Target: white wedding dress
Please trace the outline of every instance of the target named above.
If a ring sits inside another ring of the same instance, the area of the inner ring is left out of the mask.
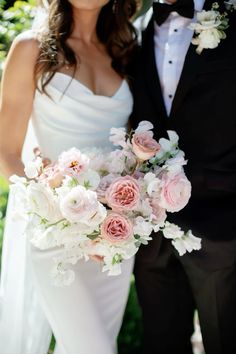
[[[123,266],[121,275],[113,277],[101,272],[101,265],[93,261],[80,261],[75,265],[76,279],[71,286],[59,288],[53,285],[49,274],[52,263],[51,257],[61,251],[60,249],[41,251],[30,246],[22,234],[25,226],[22,221],[14,220],[13,215],[14,196],[10,195],[7,213],[2,260],[1,290],[0,295],[0,354],[46,354],[49,346],[52,328],[57,341],[56,354],[114,354],[116,350],[116,340],[121,324],[129,289],[129,285],[133,264],[133,260],[126,261]],[[127,83],[124,79],[121,85],[112,97],[108,97],[94,94],[91,90],[78,81],[62,73],[56,73],[47,87],[47,91],[50,97],[37,91],[35,97],[32,116],[24,148],[23,159],[29,159],[34,146],[39,146],[43,154],[53,160],[57,157],[60,152],[71,147],[83,148],[90,147],[109,147],[109,131],[111,127],[125,126],[132,109],[132,97]]]

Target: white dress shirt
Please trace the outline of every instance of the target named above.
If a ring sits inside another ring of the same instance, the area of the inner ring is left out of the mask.
[[[194,19],[185,18],[181,16],[176,12],[172,12],[164,23],[159,27],[155,22],[154,27],[154,34],[155,54],[156,64],[160,82],[167,113],[169,116],[171,109],[173,100],[181,74],[186,55],[192,39],[193,33],[188,27],[192,22],[196,21],[196,13],[203,10],[204,0],[194,0],[195,11],[195,15]]]

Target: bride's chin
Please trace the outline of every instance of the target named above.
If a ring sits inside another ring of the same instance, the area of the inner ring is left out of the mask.
[[[73,0],[68,0],[68,1],[75,9],[82,10],[90,10],[88,11],[94,10],[98,10],[102,8],[104,6],[112,0],[109,0]]]

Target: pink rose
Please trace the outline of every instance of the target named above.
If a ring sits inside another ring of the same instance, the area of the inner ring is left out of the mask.
[[[110,213],[106,218],[102,224],[101,227],[101,237],[113,243],[118,243],[126,241],[133,235],[133,226],[131,222],[128,219],[121,215],[114,213]]]
[[[111,208],[118,211],[127,210],[133,210],[138,204],[140,200],[140,190],[139,186],[137,182],[133,177],[129,176],[119,177],[114,180],[111,184],[107,190],[105,195],[107,203]]]
[[[177,212],[184,208],[188,202],[191,195],[191,184],[183,172],[176,175],[171,177],[170,178],[167,174],[162,176],[163,185],[160,196],[159,205],[163,208],[170,212]]]
[[[88,167],[89,163],[89,159],[86,155],[81,153],[78,149],[74,148],[71,148],[71,149],[62,153],[59,157],[58,162],[58,166],[59,168],[62,172],[71,176],[75,176],[85,171]]]
[[[159,143],[154,139],[153,138],[153,133],[150,131],[143,131],[145,132],[135,133],[132,138],[132,143],[133,151],[138,158],[143,161],[148,160],[152,157],[156,155],[156,154],[160,149],[161,148]]]

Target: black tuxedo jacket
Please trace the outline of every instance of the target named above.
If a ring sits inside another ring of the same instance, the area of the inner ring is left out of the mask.
[[[204,49],[201,55],[196,53],[196,46],[191,44],[187,53],[182,73],[173,102],[172,108],[169,118],[166,112],[155,62],[154,51],[154,28],[152,19],[143,35],[143,44],[134,66],[133,82],[134,104],[134,109],[131,121],[134,127],[142,120],[149,120],[154,124],[156,137],[166,136],[166,130],[175,130],[180,138],[180,148],[185,151],[188,162],[186,173],[192,184],[192,196],[188,205],[181,212],[169,214],[169,220],[178,224],[185,229],[191,228],[194,233],[199,236],[214,239],[229,239],[236,238],[235,224],[236,220],[236,11],[229,13],[229,27],[226,31],[227,38],[222,40],[216,49]],[[214,1],[206,0],[204,9],[209,11]],[[219,0],[220,11],[225,12],[224,0]]]

